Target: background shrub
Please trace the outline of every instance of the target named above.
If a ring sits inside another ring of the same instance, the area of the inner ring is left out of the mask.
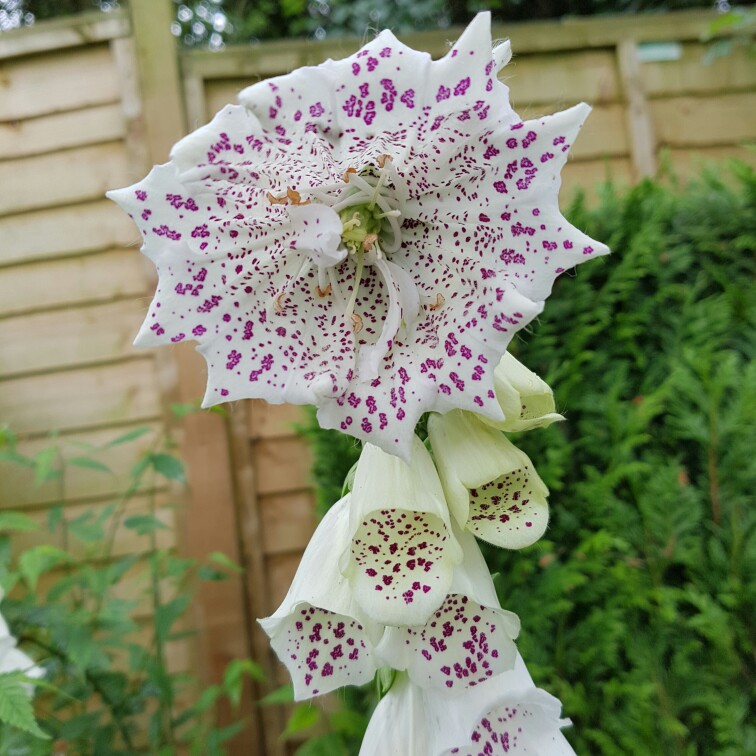
[[[597,207],[589,210],[579,199],[568,214],[574,223],[610,245],[615,254],[583,266],[558,280],[543,316],[512,347],[512,352],[550,383],[567,422],[513,438],[530,457],[551,490],[552,521],[544,539],[521,552],[485,549],[503,605],[523,616],[519,646],[537,683],[561,698],[576,727],[567,733],[579,754],[647,753],[739,755],[756,752],[756,727],[748,717],[756,671],[753,658],[756,557],[755,514],[749,503],[755,471],[752,421],[756,408],[756,368],[753,361],[756,304],[752,291],[756,242],[756,175],[738,163],[724,181],[712,172],[684,189],[647,181],[620,195],[607,186]],[[360,452],[351,439],[313,427],[307,431],[314,443],[320,511],[339,498],[342,480]]]

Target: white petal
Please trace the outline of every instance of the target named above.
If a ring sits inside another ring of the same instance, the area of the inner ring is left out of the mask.
[[[514,669],[466,691],[462,697],[450,698],[442,692],[423,689],[413,684],[407,676],[399,675],[389,692],[379,703],[372,716],[363,740],[359,756],[448,756],[453,753],[467,756],[527,754],[531,756],[574,756],[574,752],[559,730],[570,722],[559,718],[561,707],[559,701],[540,689],[536,689],[519,655]]]
[[[535,471],[529,459],[499,432],[481,423],[474,415],[455,410],[445,415],[432,414],[428,422],[428,431],[438,471],[451,508],[457,521],[469,529],[478,537],[504,548],[518,549],[534,543],[545,531],[548,521],[547,489]]]
[[[504,414],[504,420],[497,422],[481,416],[484,422],[502,431],[511,432],[519,432],[547,426],[554,422],[565,419],[556,412],[553,393],[548,384],[507,352],[502,358],[494,373],[495,394]]]
[[[347,250],[341,243],[342,223],[338,215],[330,207],[320,204],[310,204],[287,207],[296,235],[296,248],[309,256],[315,264],[328,267],[340,263],[348,254]]]
[[[422,628],[402,627],[387,627],[375,652],[392,668],[406,670],[413,683],[424,688],[437,688],[455,695],[462,695],[467,688],[477,685],[513,667],[516,654],[514,640],[520,629],[519,617],[501,608],[489,573],[474,537],[468,533],[458,533],[466,557],[456,569],[450,592],[443,603]]]
[[[494,70],[498,73],[509,63],[512,57],[512,50],[510,40],[504,40],[493,47],[493,58],[495,65]]]
[[[420,440],[415,436],[410,464],[370,444],[365,445],[357,467],[350,502],[350,548],[342,555],[342,571],[349,578],[355,600],[367,615],[377,622],[388,625],[422,625],[444,600],[452,580],[453,567],[462,560],[462,550],[452,531],[449,514],[438,477],[429,454]]]
[[[372,644],[380,634],[380,628],[372,627],[353,600],[347,580],[339,573],[337,553],[348,546],[348,496],[332,507],[321,522],[308,545],[287,596],[273,615],[258,621],[270,638],[272,647],[289,671],[293,682],[296,701],[326,693],[344,685],[361,685],[372,679],[377,668]]]

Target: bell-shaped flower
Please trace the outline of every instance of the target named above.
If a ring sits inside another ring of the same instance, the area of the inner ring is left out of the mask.
[[[419,687],[406,674],[397,675],[393,685],[374,711],[363,740],[359,756],[447,756],[514,755],[541,756],[576,756],[559,729],[570,724],[568,720],[560,719],[561,705],[559,701],[534,685],[519,655],[514,668],[466,691],[463,696],[452,699],[438,690]]]
[[[509,104],[507,88],[496,76],[511,54],[508,44],[492,49],[489,13],[480,13],[442,60],[411,49],[385,30],[353,55],[255,84],[241,93],[239,106],[226,106],[212,121],[175,145],[168,164],[156,167],[141,183],[109,194],[131,215],[143,236],[143,251],[158,268],[158,289],[136,342],[144,347],[195,339],[209,367],[205,406],[241,398],[317,405],[320,425],[341,430],[408,460],[417,421],[424,412],[468,409],[500,422],[503,413],[495,397],[494,370],[514,335],[539,314],[559,273],[609,250],[568,223],[558,210],[559,174],[590,108],[583,104],[554,115],[523,122]]]
[[[546,382],[507,352],[502,358],[494,373],[494,382],[496,398],[502,410],[504,417],[504,421],[495,421],[481,415],[482,420],[493,427],[506,432],[519,432],[547,426],[564,418],[556,412],[553,392]]]
[[[44,676],[45,670],[35,664],[34,660],[21,650],[17,648],[17,640],[11,633],[7,623],[0,613],[0,674],[15,672],[22,672],[27,678],[38,679]],[[25,686],[29,695],[33,694],[33,686],[30,684]],[[4,596],[4,592],[0,587],[0,602]]]
[[[517,655],[514,640],[519,632],[520,624],[518,616],[501,608],[489,571],[474,537],[455,528],[464,556],[463,562],[455,569],[449,593],[442,604],[422,627],[387,627],[376,650],[379,657],[392,669],[406,670],[412,683],[423,688],[436,688],[457,695],[513,667]]]
[[[484,424],[474,414],[456,410],[443,415],[432,413],[428,420],[428,433],[436,464],[449,507],[459,525],[466,528],[485,541],[508,549],[519,549],[534,543],[544,533],[548,523],[548,490],[536,472],[527,456],[513,445],[502,433]]]
[[[424,625],[429,616],[440,607],[449,592],[455,566],[462,561],[463,551],[452,531],[450,516],[439,478],[429,453],[419,438],[414,435],[410,463],[369,444],[365,445],[357,465],[349,505],[349,546],[341,558],[342,573],[349,578],[355,601],[373,621],[386,625]]]
[[[281,605],[273,615],[259,621],[278,657],[287,668],[292,679],[296,701],[329,692],[344,685],[360,685],[371,681],[378,667],[373,646],[383,629],[371,625],[353,599],[349,584],[338,570],[338,553],[349,544],[349,499],[348,495],[332,507],[321,521],[305,551],[291,586]]]

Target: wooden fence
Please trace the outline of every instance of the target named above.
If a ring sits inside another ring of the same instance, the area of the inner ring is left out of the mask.
[[[64,439],[98,444],[136,425],[149,425],[152,436],[110,452],[107,461],[121,477],[99,479],[79,469],[66,480],[66,510],[73,514],[85,506],[103,506],[114,495],[124,474],[150,442],[171,427],[169,403],[194,400],[202,394],[205,367],[189,345],[144,352],[130,347],[154,283],[152,271],[137,252],[138,234],[126,216],[103,198],[103,191],[139,180],[153,162],[165,162],[170,146],[187,130],[199,126],[252,81],[355,51],[359,41],[280,42],[218,52],[177,52],[168,31],[172,4],[166,0],[131,0],[130,11],[50,22],[0,36],[0,418],[22,435],[22,451],[40,450],[53,430]],[[516,57],[503,73],[518,113],[529,118],[586,100],[595,107],[565,171],[565,196],[579,186],[590,189],[609,175],[623,183],[656,173],[665,160],[684,178],[699,160],[736,156],[756,164],[752,143],[756,138],[756,69],[742,47],[706,66],[701,36],[715,16],[709,13],[689,13],[512,25],[494,30],[497,37],[511,36]],[[314,525],[308,450],[293,430],[302,410],[250,401],[231,406],[228,420],[206,412],[186,419],[178,429],[191,485],[185,494],[162,487],[156,492],[165,521],[177,518],[178,541],[163,543],[195,557],[220,549],[246,566],[243,578],[201,590],[194,607],[199,643],[175,650],[174,666],[193,665],[207,681],[215,680],[230,658],[252,654],[266,667],[272,685],[284,678],[253,618],[271,613],[284,594]],[[282,709],[250,706],[246,707],[253,726],[236,743],[237,753],[278,755],[285,750],[278,738],[286,714]],[[0,508],[23,508],[41,518],[61,493],[1,467]],[[457,32],[421,32],[405,39],[412,46],[441,56]],[[134,551],[140,546],[126,531],[119,533],[118,553]],[[182,510],[168,506],[182,497]]]

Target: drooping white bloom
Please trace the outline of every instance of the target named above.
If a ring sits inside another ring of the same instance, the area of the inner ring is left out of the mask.
[[[17,648],[17,640],[11,633],[6,621],[0,613],[0,674],[14,672],[21,672],[28,677],[34,679],[42,678],[46,672],[36,664],[26,653]],[[30,696],[33,692],[33,687],[28,684],[27,689]],[[0,602],[5,593],[0,588]]]
[[[556,413],[553,392],[547,383],[507,352],[494,371],[495,394],[504,416],[504,421],[497,421],[481,416],[484,422],[505,432],[519,432],[547,426],[553,423],[564,419],[560,414]]]
[[[516,656],[515,640],[520,630],[520,619],[514,614],[501,608],[485,561],[473,536],[457,530],[456,534],[464,552],[463,562],[457,567],[446,599],[422,627],[387,627],[377,648],[378,655],[392,668],[406,671],[413,684],[426,688],[436,688],[457,695],[513,667]]]
[[[433,414],[428,418],[428,435],[449,506],[457,522],[483,540],[505,548],[518,549],[534,543],[545,531],[548,521],[548,490],[536,472],[527,456],[513,445],[502,433],[484,424],[472,413],[456,410],[443,415]]]
[[[391,689],[378,705],[372,716],[361,747],[360,756],[448,756],[456,754],[463,756],[486,756],[526,754],[530,756],[574,756],[574,751],[559,730],[570,722],[560,718],[561,706],[559,701],[534,685],[519,655],[513,669],[465,691],[463,697],[451,698],[436,689],[425,689],[415,685],[407,675],[398,675]]]
[[[360,685],[371,681],[378,667],[373,645],[384,628],[373,627],[355,602],[348,583],[338,570],[338,549],[344,549],[348,543],[349,513],[349,497],[345,497],[331,508],[318,526],[305,551],[292,584],[282,604],[273,615],[259,621],[279,658],[286,666],[292,679],[296,701],[329,692],[344,685]]]
[[[479,14],[446,56],[437,61],[400,43],[390,32],[383,32],[352,56],[256,84],[241,93],[241,106],[227,106],[208,124],[175,145],[169,164],[156,167],[144,181],[110,195],[132,215],[144,238],[143,252],[156,264],[160,283],[136,343],[147,346],[195,339],[209,367],[205,406],[237,398],[260,397],[274,403],[315,404],[321,426],[338,429],[408,458],[417,421],[423,412],[468,409],[499,422],[504,416],[495,394],[494,370],[514,334],[539,313],[557,274],[607,250],[570,225],[558,211],[559,172],[589,109],[583,104],[553,116],[522,122],[509,105],[507,87],[495,77],[511,53],[506,44],[492,52],[489,13]]]
[[[368,617],[384,625],[422,625],[441,604],[449,592],[455,567],[463,559],[463,552],[452,530],[451,520],[439,478],[430,455],[418,437],[414,436],[409,463],[370,444],[366,444],[358,462],[350,498],[349,545],[341,560],[342,571],[349,579],[355,600]]]

